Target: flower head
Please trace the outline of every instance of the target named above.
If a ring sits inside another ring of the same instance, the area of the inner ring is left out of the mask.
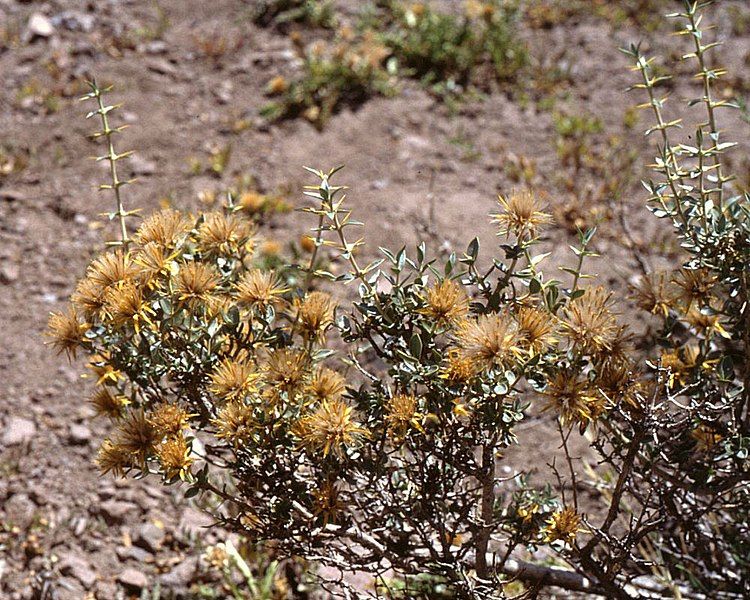
[[[170,480],[178,477],[184,481],[190,476],[190,467],[194,461],[191,455],[191,447],[182,434],[174,435],[169,437],[156,448],[156,455],[159,461],[165,480]]]
[[[675,297],[674,287],[671,281],[667,278],[667,274],[663,272],[649,274],[643,277],[637,286],[633,287],[633,296],[639,308],[652,314],[660,314],[665,317],[668,316],[670,308],[674,305]]]
[[[134,258],[134,262],[140,269],[140,281],[147,287],[151,289],[161,287],[164,281],[168,279],[172,272],[174,267],[174,259],[177,254],[165,251],[164,247],[154,242],[149,242],[141,248]]]
[[[304,299],[299,299],[295,300],[294,307],[296,328],[305,340],[310,340],[321,341],[324,337],[325,331],[333,322],[336,304],[328,293],[317,291],[309,293]]]
[[[611,294],[601,287],[590,287],[582,295],[569,303],[563,310],[562,328],[564,333],[581,352],[592,355],[598,355],[610,350],[622,334],[622,330],[618,325],[612,311]]]
[[[326,458],[330,453],[340,459],[345,457],[347,449],[356,445],[359,441],[368,436],[368,431],[353,419],[352,408],[341,400],[324,400],[315,412],[303,418],[297,425],[295,431],[308,453],[321,454]]]
[[[532,307],[521,307],[515,315],[521,346],[532,354],[541,354],[556,342],[556,323],[552,317],[548,312]]]
[[[148,415],[148,421],[154,429],[158,438],[173,437],[180,435],[183,431],[189,427],[189,420],[191,415],[182,407],[176,404],[170,403],[161,403],[154,408],[152,412]]]
[[[257,419],[255,419],[253,407],[238,400],[234,400],[227,403],[219,412],[217,416],[212,422],[216,429],[216,437],[226,441],[236,448],[246,443],[257,430],[259,425]]]
[[[114,444],[128,455],[131,463],[143,468],[149,455],[153,454],[157,440],[157,432],[150,422],[146,414],[142,409],[130,411],[120,422],[114,438]]]
[[[313,509],[314,515],[322,520],[324,527],[330,523],[335,524],[339,522],[341,515],[345,508],[345,504],[340,497],[339,491],[334,482],[330,481],[326,481],[313,492]]]
[[[463,288],[453,280],[445,279],[428,290],[426,298],[426,306],[419,311],[442,326],[454,326],[462,322],[467,316],[469,312],[469,300]]]
[[[126,471],[134,466],[132,460],[132,456],[125,448],[109,439],[105,439],[98,451],[95,461],[100,470],[102,475],[112,472],[115,477],[123,477]]]
[[[198,262],[191,261],[181,265],[176,280],[176,290],[181,301],[185,301],[192,306],[206,302],[210,297],[211,292],[219,285],[219,278],[215,271],[208,265]]]
[[[107,387],[99,387],[89,402],[93,407],[97,415],[106,416],[112,419],[117,419],[123,416],[124,409],[129,404],[129,400],[123,395],[112,393]]]
[[[306,391],[314,402],[320,402],[327,400],[332,400],[339,399],[345,390],[346,379],[338,373],[326,367],[321,367],[316,370],[306,388]]]
[[[308,375],[310,367],[308,358],[304,353],[286,348],[282,348],[274,351],[269,354],[264,367],[264,379],[272,387],[292,395],[298,392]]]
[[[271,271],[263,271],[256,269],[244,274],[235,287],[235,291],[238,302],[247,306],[264,312],[269,306],[276,305],[282,301],[282,295],[290,290],[285,288],[276,274]]]
[[[573,544],[578,533],[582,531],[581,526],[581,518],[573,508],[565,508],[554,513],[548,520],[543,530],[545,543],[560,540],[568,544]]]
[[[259,376],[252,364],[246,360],[240,360],[224,359],[214,370],[211,376],[212,385],[209,390],[220,399],[225,402],[237,400],[242,400],[250,394],[257,392],[256,382]]]
[[[141,286],[131,281],[126,281],[120,286],[107,289],[103,308],[103,312],[117,329],[132,324],[136,332],[139,332],[141,327],[144,323],[153,327],[151,317],[156,314],[146,299]]]
[[[604,399],[591,388],[588,381],[577,375],[566,370],[561,370],[548,382],[547,387],[543,393],[548,400],[544,410],[553,410],[559,417],[561,422],[565,427],[576,422],[583,429],[600,415],[604,406]]]
[[[540,210],[540,205],[532,192],[525,190],[512,194],[508,198],[498,197],[498,201],[503,209],[501,213],[493,215],[493,222],[500,224],[500,235],[514,234],[520,239],[527,234],[532,237],[536,237],[537,229],[552,222],[552,216]]]
[[[197,240],[200,250],[205,253],[215,255],[235,255],[241,250],[245,250],[252,238],[253,231],[250,223],[234,215],[227,216],[222,212],[214,212],[206,215],[204,222],[200,224],[197,230]]]
[[[102,294],[108,288],[133,279],[138,273],[137,267],[133,262],[129,253],[125,253],[121,249],[114,252],[109,252],[101,255],[91,263],[87,270],[86,278],[98,287]]]
[[[518,353],[520,340],[517,326],[511,317],[505,314],[481,315],[477,320],[466,320],[461,326],[457,335],[463,358],[472,361],[478,370],[486,370],[505,367],[514,360]]]
[[[397,439],[401,439],[412,429],[423,432],[422,422],[424,415],[418,411],[419,405],[418,399],[414,395],[398,394],[388,400],[385,407],[385,415],[384,419],[389,433]]]
[[[445,360],[442,371],[442,377],[446,379],[451,383],[459,383],[464,384],[470,381],[478,372],[477,366],[472,358],[467,356],[458,348],[451,348],[446,352]]]
[[[678,296],[684,302],[688,309],[692,307],[693,303],[704,305],[711,298],[711,294],[716,284],[717,279],[708,268],[692,269],[682,268],[671,281],[678,287]]]
[[[52,346],[57,350],[58,354],[65,352],[69,358],[75,358],[77,349],[84,343],[84,335],[87,329],[87,325],[81,321],[77,313],[73,308],[69,308],[66,312],[59,312],[51,313],[48,322],[48,329],[47,334],[51,339]]]
[[[145,246],[152,243],[163,249],[174,249],[185,238],[192,228],[192,224],[188,217],[181,212],[171,209],[165,209],[152,215],[145,219],[134,236],[134,240],[140,245]]]

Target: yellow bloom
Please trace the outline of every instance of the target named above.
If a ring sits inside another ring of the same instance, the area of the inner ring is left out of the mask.
[[[115,394],[105,387],[99,387],[91,399],[90,402],[94,409],[97,415],[104,416],[114,419],[120,418],[123,414],[125,407],[129,404],[129,400],[124,396],[119,394]]]
[[[450,348],[447,352],[441,376],[446,379],[451,383],[459,383],[464,384],[470,381],[476,375],[478,370],[473,360],[465,356],[459,348]]]
[[[163,247],[153,242],[149,242],[141,248],[135,256],[134,262],[140,269],[140,279],[143,285],[152,289],[161,287],[163,282],[168,279],[176,265],[173,260],[177,257],[177,252],[170,253],[165,251]]]
[[[306,391],[314,401],[321,402],[324,400],[336,400],[340,398],[344,391],[346,382],[343,376],[336,372],[326,367],[319,367],[316,371],[307,386]]]
[[[186,302],[193,307],[205,302],[209,299],[211,292],[219,285],[219,278],[216,272],[209,266],[205,264],[197,262],[189,262],[180,266],[176,279],[176,291],[180,300]]]
[[[228,216],[221,212],[215,212],[205,215],[205,221],[200,224],[197,230],[197,238],[198,246],[202,252],[215,255],[235,255],[241,250],[249,249],[249,245],[252,240],[253,231],[250,223],[233,214]]]
[[[672,283],[664,272],[647,274],[633,290],[633,296],[639,308],[652,314],[660,314],[666,317],[673,305],[676,298]]]
[[[321,518],[324,526],[330,523],[335,524],[339,522],[341,514],[345,510],[345,505],[341,499],[337,488],[334,482],[326,481],[313,492],[313,510],[314,516]]]
[[[327,329],[333,322],[336,304],[328,293],[317,291],[309,293],[304,299],[295,299],[294,306],[296,328],[305,340],[323,341]]]
[[[190,472],[190,468],[194,461],[190,455],[191,451],[190,446],[185,438],[181,435],[175,435],[168,438],[156,448],[156,452],[165,480],[170,480],[176,477],[185,480],[189,478]]]
[[[533,355],[542,353],[556,343],[556,324],[552,316],[548,312],[532,307],[521,307],[515,315],[515,319],[517,323],[521,346]]]
[[[419,311],[435,321],[442,326],[454,326],[462,322],[467,316],[469,312],[469,299],[462,287],[453,280],[445,279],[428,290],[426,300],[426,306]]]
[[[66,312],[59,312],[51,313],[48,322],[48,330],[46,335],[50,337],[52,346],[56,349],[58,354],[65,352],[69,358],[76,358],[76,351],[84,342],[84,335],[88,327],[86,323],[82,322],[76,312],[73,308],[69,308]]]
[[[411,428],[418,430],[416,431],[424,432],[422,422],[424,415],[418,411],[418,399],[413,395],[397,394],[391,398],[386,402],[384,419],[387,427],[388,432],[398,440],[404,437]]]
[[[95,461],[100,470],[102,475],[104,475],[110,472],[116,477],[123,477],[126,471],[133,467],[131,454],[125,449],[118,444],[113,442],[109,439],[105,439],[98,452]]]
[[[460,327],[457,335],[462,357],[472,362],[478,370],[489,370],[495,368],[504,368],[514,361],[519,351],[520,340],[517,325],[507,314],[482,315],[475,321],[465,321]]]
[[[295,432],[308,452],[322,455],[326,458],[331,453],[339,459],[344,459],[348,448],[352,448],[364,438],[369,435],[367,430],[354,420],[352,413],[353,409],[341,400],[325,400],[315,412],[301,419],[295,428]]]
[[[258,428],[259,424],[254,415],[253,407],[238,400],[234,400],[227,403],[219,412],[217,416],[212,422],[216,429],[216,437],[226,441],[235,447],[241,446],[247,442]]]
[[[235,293],[238,302],[252,308],[259,309],[262,313],[270,306],[278,305],[283,300],[282,295],[290,290],[283,286],[278,276],[273,271],[262,271],[257,269],[245,273],[235,286]]]
[[[559,371],[548,383],[543,395],[548,399],[544,410],[553,410],[560,418],[561,422],[565,427],[575,422],[583,429],[600,415],[603,410],[605,402],[603,398],[592,389],[587,381],[573,373],[566,371]]]
[[[562,329],[564,333],[581,352],[592,355],[598,355],[611,350],[623,331],[618,325],[611,309],[611,293],[600,287],[592,287],[585,290],[584,294],[571,302],[563,309]]]
[[[180,434],[185,429],[189,428],[189,420],[191,415],[183,408],[177,404],[165,403],[161,403],[155,407],[148,417],[149,424],[153,427],[158,438],[174,437]]]
[[[141,409],[130,411],[120,422],[114,438],[114,445],[127,454],[132,464],[144,467],[147,457],[154,452],[158,434],[148,420],[146,413]]]
[[[289,85],[286,79],[282,75],[277,75],[271,79],[267,85],[267,93],[270,95],[278,95],[282,94],[287,91]]]
[[[252,364],[246,360],[238,360],[226,359],[214,369],[211,378],[212,384],[209,390],[221,400],[227,402],[235,400],[242,400],[249,395],[258,391],[256,381],[259,376]]]
[[[153,328],[153,322],[150,318],[156,314],[145,298],[141,287],[130,280],[117,287],[111,287],[106,291],[103,312],[112,322],[115,327],[121,328],[132,323],[135,331],[139,332],[143,322]]]
[[[179,245],[192,228],[191,220],[185,215],[173,209],[165,209],[154,214],[145,219],[134,236],[134,240],[139,244],[145,246],[152,243],[163,249],[170,250]]]
[[[310,366],[308,357],[304,353],[285,348],[273,351],[269,354],[264,367],[265,381],[274,388],[292,395],[299,391],[309,373]]]
[[[561,540],[568,544],[572,544],[575,540],[579,532],[584,531],[581,527],[581,518],[573,508],[566,508],[562,510],[555,512],[548,520],[543,530],[545,542],[552,542],[557,540]]]
[[[502,212],[492,215],[494,223],[498,223],[500,227],[499,235],[507,235],[512,233],[520,238],[527,234],[534,238],[537,233],[537,229],[552,222],[552,216],[540,210],[538,202],[532,192],[525,190],[512,194],[507,199],[499,195],[498,200],[502,208]]]

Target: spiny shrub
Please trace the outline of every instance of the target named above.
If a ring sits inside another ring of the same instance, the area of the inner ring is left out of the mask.
[[[743,598],[749,581],[750,321],[749,294],[750,198],[736,194],[721,159],[733,144],[721,140],[716,113],[728,104],[714,97],[711,84],[722,73],[708,66],[707,54],[715,45],[704,38],[698,4],[687,2],[679,17],[702,88],[696,104],[704,110],[689,144],[673,141],[677,121],[669,119],[651,63],[636,46],[626,50],[634,61],[656,122],[649,133],[659,137],[659,150],[649,188],[651,211],[671,225],[687,256],[673,271],[645,274],[634,293],[637,305],[658,324],[658,334],[641,340],[618,318],[616,297],[585,273],[594,231],[581,232],[562,282],[544,272],[543,230],[552,220],[531,191],[502,196],[494,221],[501,242],[493,256],[483,260],[477,239],[462,253],[438,262],[421,243],[413,253],[383,249],[381,259],[363,263],[343,188],[332,183],[335,172],[312,171],[317,181],[307,190],[313,237],[308,262],[281,269],[262,269],[254,259],[252,225],[231,207],[192,218],[173,210],[149,216],[130,238],[119,194],[116,214],[122,226],[117,248],[95,259],[74,293],[70,310],[50,317],[53,341],[62,352],[86,351],[99,384],[91,402],[113,424],[96,460],[104,473],[160,476],[165,483],[185,482],[188,496],[206,494],[221,498],[218,521],[252,541],[273,540],[281,555],[299,556],[329,567],[318,575],[330,596],[446,597],[473,599],[535,597],[545,585],[621,599],[658,597]],[[561,449],[546,482],[501,473],[506,450],[527,443],[519,426],[534,411],[552,416]],[[107,107],[94,87],[113,170],[113,189],[119,192]],[[597,461],[583,468],[571,450],[572,439],[584,434]],[[377,587],[358,590],[336,573],[370,573]],[[357,287],[353,303],[326,293],[350,281]],[[339,256],[349,267],[335,273],[322,262],[326,252]],[[581,494],[584,478],[600,495],[585,502]]]

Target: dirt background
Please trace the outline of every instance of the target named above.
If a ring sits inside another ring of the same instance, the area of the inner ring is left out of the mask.
[[[161,585],[163,598],[209,579],[199,561],[200,543],[216,539],[200,528],[209,522],[194,505],[154,481],[115,482],[99,477],[91,462],[105,425],[93,421],[86,401],[92,385],[81,377],[82,363],[68,364],[44,346],[42,336],[49,311],[63,307],[78,278],[111,230],[100,227],[99,213],[110,210],[110,198],[94,189],[108,178],[104,165],[88,160],[98,149],[86,136],[95,126],[82,118],[89,107],[77,102],[82,80],[93,76],[116,87],[109,100],[124,104],[113,121],[130,125],[118,142],[118,150],[135,149],[138,157],[126,167],[140,180],[125,190],[127,206],[151,210],[167,202],[178,208],[199,209],[201,192],[224,190],[242,176],[251,176],[261,191],[284,193],[290,204],[301,206],[301,186],[311,182],[302,165],[324,168],[346,164],[338,180],[351,186],[349,198],[357,219],[366,222],[367,251],[410,244],[427,235],[432,252],[460,251],[478,234],[487,253],[498,244],[487,215],[496,208],[495,197],[523,184],[516,175],[519,165],[534,164],[531,182],[559,218],[548,239],[553,263],[569,261],[573,224],[602,216],[595,248],[607,258],[590,268],[620,290],[638,274],[632,246],[651,264],[661,255],[673,260],[677,249],[665,236],[667,225],[654,221],[643,207],[645,193],[638,183],[653,152],[641,136],[649,118],[634,122],[623,116],[642,98],[624,92],[635,76],[618,48],[642,39],[647,50],[674,54],[680,43],[631,20],[615,24],[586,11],[546,28],[525,19],[519,29],[532,54],[532,68],[516,86],[497,87],[482,100],[467,100],[454,111],[427,93],[417,82],[405,82],[396,98],[378,98],[335,115],[322,133],[301,119],[267,127],[258,117],[266,83],[278,73],[293,77],[297,69],[291,41],[281,32],[253,27],[248,16],[253,3],[236,0],[82,1],[23,2],[0,0],[0,155],[16,164],[0,181],[0,598],[124,598]],[[746,2],[727,2],[712,17],[726,41],[719,61],[734,73],[723,93],[749,94],[750,28],[737,27],[737,16],[750,12]],[[555,112],[593,115],[602,122],[602,132],[591,135],[589,147],[600,167],[575,171],[556,154]],[[557,442],[541,418],[522,430],[522,448],[533,449],[535,465],[517,456],[511,464],[543,469]],[[303,214],[273,216],[263,232],[270,240],[296,240],[308,225]],[[220,177],[191,173],[191,160],[207,161],[211,147],[233,146],[229,166]],[[722,125],[741,146],[736,155],[748,156],[748,128],[735,113],[723,115]],[[673,110],[696,91],[680,83],[671,88]],[[201,52],[207,40],[226,42],[226,52],[213,60]],[[350,17],[362,4],[340,1],[342,19]],[[601,190],[602,181],[621,177],[616,193]],[[42,27],[32,16],[42,15],[52,30]],[[633,152],[624,167],[620,156]]]

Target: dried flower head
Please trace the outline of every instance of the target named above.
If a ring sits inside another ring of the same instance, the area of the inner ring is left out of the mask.
[[[310,367],[309,359],[305,353],[286,348],[270,352],[264,367],[265,381],[271,386],[292,396],[300,390],[308,375]]]
[[[126,396],[119,394],[115,394],[105,387],[101,387],[96,390],[90,401],[97,415],[102,416],[106,416],[112,419],[118,419],[123,415],[125,407],[130,403]]]
[[[169,437],[156,448],[156,455],[159,461],[163,474],[165,480],[171,480],[175,478],[179,478],[186,481],[190,475],[190,468],[194,461],[191,455],[191,446],[182,434]]]
[[[208,265],[203,263],[191,261],[181,265],[176,278],[176,284],[175,288],[180,300],[185,302],[194,307],[206,302],[210,297],[211,292],[219,285],[219,278],[216,272]]]
[[[143,285],[151,289],[160,288],[168,280],[176,266],[174,262],[177,252],[170,253],[164,249],[164,247],[154,242],[149,242],[141,248],[135,256],[134,262],[140,269],[140,280]]]
[[[497,197],[503,212],[493,215],[493,222],[500,225],[499,235],[507,235],[512,233],[520,239],[527,234],[532,237],[536,236],[538,228],[553,222],[551,215],[540,210],[540,206],[535,196],[531,191],[525,190],[511,194],[508,198]]]
[[[98,318],[104,305],[105,299],[104,300],[105,290],[99,284],[88,278],[84,278],[79,281],[74,292],[71,297],[71,301],[76,308],[88,319]]]
[[[157,438],[157,434],[143,409],[129,411],[119,423],[114,439],[114,444],[124,452],[129,455],[131,463],[143,468],[148,457],[154,453]]]
[[[450,348],[447,352],[442,371],[442,377],[446,379],[451,383],[457,383],[464,384],[468,382],[477,374],[478,370],[474,360],[472,358],[465,356],[463,352],[457,348]]]
[[[86,323],[82,322],[75,310],[71,307],[65,312],[57,312],[51,313],[48,322],[48,329],[47,334],[51,339],[51,344],[56,350],[58,354],[65,352],[69,359],[76,357],[76,350],[83,344],[85,339],[84,334],[88,328]]]
[[[521,307],[514,316],[517,324],[521,347],[527,350],[533,355],[542,353],[556,343],[556,323],[552,316],[548,312],[532,307]]]
[[[111,321],[114,328],[121,328],[132,324],[137,333],[144,324],[151,327],[155,326],[150,318],[156,314],[145,297],[141,286],[131,281],[127,281],[117,287],[107,288],[103,310],[104,316]]]
[[[247,360],[240,360],[224,359],[214,370],[211,376],[211,382],[210,391],[222,401],[226,402],[241,400],[258,391],[256,384],[259,375],[252,363]]]
[[[707,308],[701,309],[692,306],[685,316],[685,320],[696,330],[703,336],[708,337],[716,333],[727,339],[731,339],[731,335],[724,327],[721,321],[721,316]]]
[[[249,441],[254,433],[258,430],[259,424],[257,420],[254,416],[254,410],[252,406],[238,400],[234,400],[227,403],[219,412],[217,416],[212,422],[216,429],[216,437],[225,440],[233,446],[238,447],[243,445]]]
[[[588,381],[574,373],[564,370],[556,373],[553,378],[549,381],[543,394],[548,399],[544,410],[553,410],[559,417],[562,424],[566,426],[576,423],[583,429],[601,414],[604,404],[604,399],[592,389]]]
[[[91,357],[88,366],[93,372],[97,378],[96,385],[113,385],[124,379],[123,373],[112,364],[108,354],[96,354]]]
[[[424,431],[422,424],[424,415],[418,411],[419,405],[418,399],[414,395],[398,394],[388,400],[385,407],[385,414],[384,419],[387,427],[388,433],[398,440],[404,438],[411,428],[421,432]]]
[[[460,327],[457,336],[463,358],[472,361],[477,370],[487,370],[504,367],[511,363],[518,354],[520,341],[517,326],[514,320],[507,314],[481,315],[477,320],[466,320]]]
[[[611,292],[606,291],[603,287],[590,287],[585,290],[584,294],[569,303],[563,310],[562,328],[564,333],[577,349],[586,354],[597,355],[611,350],[613,345],[622,334],[622,330],[618,325],[611,309]]]
[[[275,75],[269,82],[266,87],[268,95],[279,95],[285,93],[289,87],[289,82],[281,75]]]
[[[257,309],[263,312],[270,306],[278,305],[283,299],[283,294],[290,290],[283,286],[278,276],[273,271],[263,271],[256,269],[244,274],[235,287],[235,291],[238,302],[252,308]]]
[[[241,195],[238,201],[238,206],[243,210],[251,214],[255,214],[261,212],[267,204],[267,197],[255,191],[248,191]]]
[[[555,512],[548,520],[543,530],[545,543],[560,540],[568,544],[572,544],[575,540],[578,533],[582,531],[581,524],[581,518],[573,508],[565,508],[565,509]]]
[[[313,401],[318,402],[325,400],[335,400],[339,399],[345,390],[346,379],[338,373],[326,367],[320,367],[315,372],[312,378],[306,387],[306,391]]]
[[[134,236],[134,240],[142,246],[153,244],[165,250],[170,250],[178,246],[192,229],[192,222],[187,216],[180,212],[172,209],[166,209],[152,215],[145,219]]]
[[[333,322],[336,304],[328,293],[318,291],[310,292],[304,299],[296,299],[294,303],[295,323],[296,328],[305,340],[323,341],[327,329]]]
[[[673,307],[675,299],[675,294],[674,287],[665,272],[647,274],[640,281],[638,285],[633,288],[633,296],[639,308],[652,314],[660,314],[665,317],[669,315],[669,310]]]
[[[204,222],[200,224],[197,230],[197,241],[199,249],[205,253],[215,255],[236,255],[242,250],[250,250],[253,232],[251,224],[235,215],[227,215],[222,212],[218,211],[206,214]]]
[[[313,492],[313,512],[314,516],[321,519],[324,527],[330,523],[337,524],[340,522],[340,518],[345,509],[345,505],[340,496],[340,494],[335,482],[330,481],[326,481]]]
[[[128,451],[118,444],[109,439],[105,439],[99,449],[95,461],[103,476],[110,472],[116,477],[123,477],[126,471],[133,467],[132,455]]]
[[[715,275],[707,268],[693,269],[682,268],[675,276],[672,281],[678,288],[678,296],[685,304],[688,310],[692,307],[693,303],[697,303],[700,306],[707,304],[711,297],[711,293],[715,287],[717,279]]]
[[[346,450],[353,447],[368,435],[368,431],[353,419],[352,408],[340,400],[324,400],[315,412],[302,418],[295,430],[304,448],[312,454],[322,454],[324,458],[331,454],[340,459],[345,459]]]
[[[154,429],[158,438],[173,437],[180,434],[189,427],[189,420],[191,415],[182,407],[176,404],[170,403],[161,403],[154,408],[148,417],[148,421]]]
[[[458,325],[466,318],[469,312],[469,299],[464,289],[453,280],[445,279],[427,291],[426,305],[420,312],[445,327]]]
[[[94,260],[88,268],[86,276],[100,291],[101,295],[109,287],[118,285],[130,280],[137,276],[138,272],[138,268],[133,262],[130,254],[117,249],[115,252],[104,253]]]

